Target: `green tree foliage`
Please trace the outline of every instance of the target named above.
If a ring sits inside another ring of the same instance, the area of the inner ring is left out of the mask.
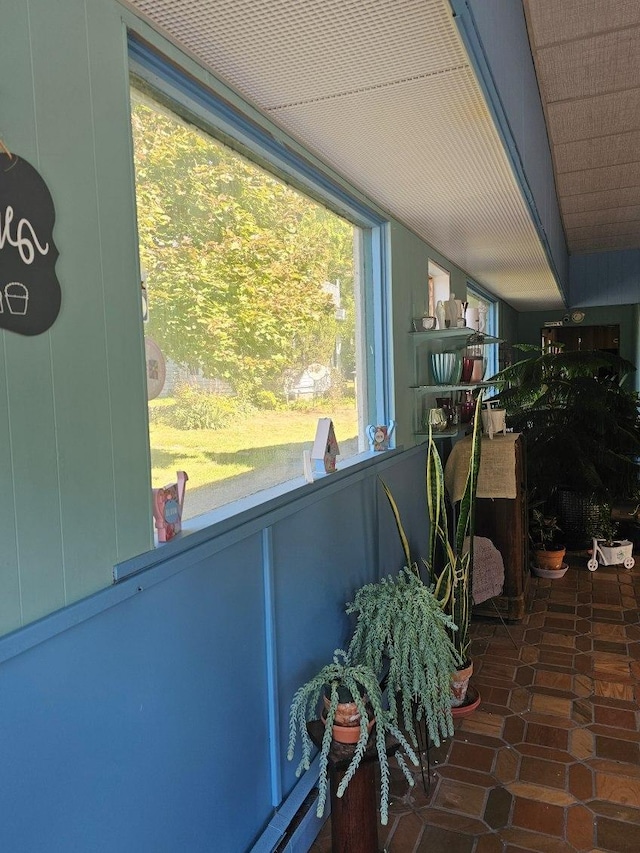
[[[353,301],[353,226],[251,163],[217,141],[135,94],[132,113],[141,262],[147,273],[150,314],[148,333],[158,342],[168,357],[208,376],[223,379],[245,397],[264,389],[281,391],[285,369],[301,370],[313,361],[329,366],[337,336],[343,339],[342,362],[344,372],[353,371],[354,306]],[[322,288],[325,282],[340,280],[342,302],[348,320],[336,321],[334,301]]]

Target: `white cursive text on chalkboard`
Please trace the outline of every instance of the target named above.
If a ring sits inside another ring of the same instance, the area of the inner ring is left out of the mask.
[[[17,249],[24,264],[31,264],[34,259],[36,250],[42,255],[46,255],[49,250],[49,244],[41,245],[30,222],[25,217],[19,220],[15,229],[15,236],[12,237],[10,227],[14,217],[14,212],[12,206],[7,206],[4,215],[4,224],[2,224],[2,215],[0,210],[0,250],[4,248],[5,242]]]

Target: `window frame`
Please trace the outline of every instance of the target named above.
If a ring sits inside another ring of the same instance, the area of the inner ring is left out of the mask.
[[[364,338],[359,345],[358,363],[364,377],[358,397],[359,453],[342,463],[341,468],[357,464],[369,455],[365,429],[367,423],[388,423],[393,416],[393,388],[391,326],[390,273],[388,259],[389,224],[387,218],[352,192],[283,131],[265,126],[269,120],[263,118],[238,95],[219,83],[215,89],[204,84],[150,45],[132,30],[127,30],[130,84],[140,89],[175,113],[267,171],[341,216],[360,229],[361,273],[359,301],[362,316],[358,332]],[[194,531],[223,519],[245,512],[248,507],[268,502],[273,495],[299,488],[299,480],[291,480],[257,495],[234,501],[182,523],[184,532]]]

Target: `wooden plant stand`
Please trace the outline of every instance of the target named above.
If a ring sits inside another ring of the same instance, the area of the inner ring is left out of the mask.
[[[333,742],[328,758],[331,805],[331,825],[332,853],[379,853],[378,838],[377,790],[375,766],[378,759],[375,738],[370,736],[365,754],[358,769],[348,785],[342,797],[338,798],[336,792],[353,756],[355,746]],[[324,724],[320,721],[315,720],[307,723],[307,728],[313,743],[319,748],[324,734]],[[400,746],[394,738],[387,738],[386,749],[388,755],[394,755]]]

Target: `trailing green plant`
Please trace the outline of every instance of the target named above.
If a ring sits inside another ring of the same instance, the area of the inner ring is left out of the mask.
[[[441,735],[444,739],[453,735],[450,695],[450,676],[461,660],[451,640],[455,627],[451,617],[445,614],[433,591],[420,580],[417,565],[402,568],[397,577],[390,576],[375,583],[366,584],[357,591],[353,601],[347,605],[347,613],[358,615],[349,650],[350,659],[360,661],[377,673],[382,673],[388,660],[386,683],[390,712],[393,719],[400,719],[413,744],[417,745],[414,718],[418,721],[424,718],[428,734],[435,745],[439,747]]]
[[[337,789],[337,796],[342,797],[364,756],[369,738],[369,722],[375,717],[374,735],[380,768],[380,804],[381,824],[386,825],[388,821],[389,789],[390,778],[389,765],[386,749],[386,734],[396,738],[412,763],[417,766],[419,762],[414,751],[395,723],[390,712],[384,709],[381,688],[375,670],[363,664],[352,664],[347,653],[336,648],[332,663],[325,666],[295,692],[290,709],[289,736],[287,755],[289,761],[293,759],[297,740],[300,736],[303,756],[296,770],[297,776],[310,767],[313,744],[307,730],[307,722],[317,718],[319,703],[326,689],[329,695],[329,706],[326,713],[325,728],[320,748],[317,815],[322,818],[326,801],[328,785],[328,757],[332,742],[332,730],[339,701],[339,691],[342,687],[347,689],[360,715],[359,737],[350,763]],[[413,786],[414,781],[402,755],[398,751],[396,758],[408,783]]]
[[[414,703],[417,713],[424,714],[432,740],[439,742],[439,733],[447,737],[452,724],[450,707],[442,711],[444,705],[450,705],[450,675],[467,662],[472,598],[471,568],[473,555],[475,504],[481,447],[480,417],[474,420],[468,469],[453,538],[449,534],[443,464],[430,429],[426,465],[426,481],[429,536],[428,557],[422,561],[427,577],[427,585],[421,580],[418,564],[412,557],[408,540],[396,501],[386,484],[382,484],[393,513],[407,566],[403,571],[404,583],[412,588],[411,596],[393,598],[388,579],[378,593],[380,600],[377,614],[373,609],[375,589],[371,594],[372,602],[362,602],[360,609],[368,608],[367,620],[363,617],[357,644],[352,640],[354,654],[359,656],[367,648],[368,659],[375,668],[379,666],[381,648],[391,658],[390,665],[398,670],[389,686],[390,703],[394,689],[400,692],[403,722],[412,737],[416,735],[408,710]],[[415,656],[402,655],[394,662],[392,655],[411,642],[420,644]],[[438,634],[437,647],[430,647],[424,633],[447,632],[448,646]],[[390,637],[391,628],[386,607],[397,608],[394,628],[398,637]],[[425,669],[434,665],[437,659],[437,673],[430,670],[423,676]],[[476,413],[481,411],[482,391],[477,400]],[[412,598],[419,598],[417,613]]]

